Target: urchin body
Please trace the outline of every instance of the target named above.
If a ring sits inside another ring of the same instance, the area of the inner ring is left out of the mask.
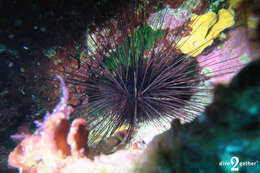
[[[101,117],[109,120],[112,131],[123,125],[127,126],[131,134],[138,123],[155,121],[162,118],[177,118],[182,116],[181,110],[190,103],[190,99],[198,90],[199,81],[201,80],[200,69],[196,60],[187,57],[183,55],[176,55],[176,50],[170,47],[161,50],[151,49],[149,57],[145,56],[145,48],[135,50],[136,45],[135,38],[129,37],[125,42],[122,49],[127,51],[121,52],[116,50],[105,57],[102,66],[103,71],[102,75],[90,79],[86,82],[88,87],[86,91],[88,97],[88,104],[90,108],[89,114],[95,117]],[[113,60],[113,67],[111,64],[106,58]],[[186,115],[187,119],[192,119],[193,117]],[[145,44],[144,38],[141,42]]]

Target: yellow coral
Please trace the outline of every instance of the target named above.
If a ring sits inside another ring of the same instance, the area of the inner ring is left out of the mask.
[[[194,57],[195,56],[199,55],[204,49],[212,44],[215,38],[217,38],[220,33],[227,28],[231,27],[235,24],[234,17],[234,11],[231,9],[227,10],[225,9],[221,9],[217,14],[213,12],[210,12],[204,15],[198,16],[196,15],[191,18],[193,22],[191,26],[192,30],[191,35],[188,36],[183,38],[177,43],[177,47],[180,48],[181,52],[185,54],[188,54]]]

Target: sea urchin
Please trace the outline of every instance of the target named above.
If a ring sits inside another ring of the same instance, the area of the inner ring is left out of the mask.
[[[138,123],[153,121],[163,118],[179,118],[189,120],[193,119],[201,109],[199,106],[195,106],[196,98],[192,98],[199,90],[199,84],[202,78],[197,60],[183,55],[180,55],[172,44],[167,42],[163,39],[159,40],[150,38],[151,34],[157,38],[161,37],[166,34],[161,31],[153,32],[151,28],[143,23],[137,30],[126,37],[122,45],[114,47],[106,45],[107,52],[99,52],[103,60],[100,64],[100,74],[88,78],[84,83],[86,87],[86,94],[88,97],[88,114],[98,119],[96,123],[100,126],[94,130],[98,133],[104,131],[111,134],[118,128],[123,125],[128,126],[129,137]],[[189,108],[184,107],[189,104]]]
[[[202,112],[207,102],[204,98],[208,98],[210,88],[204,84],[210,77],[202,73],[202,69],[199,65],[197,58],[182,54],[177,47],[178,39],[189,34],[189,28],[186,27],[189,21],[185,22],[183,26],[176,29],[163,29],[163,20],[154,20],[155,22],[149,25],[148,15],[149,7],[139,7],[130,12],[127,11],[114,19],[105,27],[88,35],[87,42],[87,58],[92,61],[94,65],[93,72],[86,75],[89,76],[80,80],[71,78],[67,78],[66,82],[76,85],[86,87],[85,91],[82,95],[83,99],[87,98],[87,104],[81,104],[87,117],[90,121],[91,131],[95,139],[95,134],[103,136],[108,136],[113,134],[119,127],[123,126],[127,127],[127,135],[129,140],[135,129],[140,123],[155,122],[159,122],[163,119],[167,119],[178,118],[185,121],[190,121]],[[165,9],[159,16],[163,18]],[[179,44],[178,47],[183,46]]]

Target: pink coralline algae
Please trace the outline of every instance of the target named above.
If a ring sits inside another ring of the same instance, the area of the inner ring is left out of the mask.
[[[223,83],[228,83],[235,74],[252,59],[250,57],[251,55],[249,50],[247,34],[245,29],[241,27],[239,27],[229,32],[229,36],[230,38],[221,46],[209,54],[207,55],[203,55],[198,57],[198,61],[200,62],[200,66],[202,66],[204,71],[209,75],[213,76],[210,80],[212,84]]]
[[[176,11],[175,11],[172,9],[165,9],[161,11],[151,14],[148,20],[148,24],[151,25],[155,25],[157,26],[159,25],[155,22],[153,21],[158,21],[159,23],[163,21],[162,26],[159,26],[163,29],[168,29],[166,28],[174,29],[178,27],[182,27],[185,23],[185,21],[189,16],[190,18],[190,14],[189,14],[185,11],[182,12],[177,15],[176,16]],[[156,26],[152,26],[154,27]]]
[[[26,134],[22,136],[18,135],[12,136],[15,138],[24,138],[18,146],[9,155],[8,162],[10,167],[18,168],[22,173],[72,173],[79,172],[83,173],[94,172],[121,172],[119,171],[128,172],[126,168],[132,168],[133,162],[141,152],[137,151],[128,151],[122,150],[108,156],[99,156],[91,160],[87,157],[89,149],[87,144],[88,132],[86,129],[86,121],[80,118],[76,119],[70,124],[69,120],[69,116],[72,111],[71,107],[67,106],[68,96],[68,91],[61,76],[57,76],[60,81],[63,93],[63,95],[58,105],[54,109],[51,114],[48,111],[43,122],[37,122],[39,129],[32,135]],[[120,166],[117,161],[120,156]]]

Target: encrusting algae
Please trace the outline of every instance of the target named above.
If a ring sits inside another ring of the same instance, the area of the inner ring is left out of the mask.
[[[187,36],[183,38],[177,43],[177,47],[179,47],[182,53],[187,54],[194,57],[200,54],[204,49],[212,44],[214,40],[215,39],[219,36],[221,32],[228,28],[229,28],[235,24],[235,22],[234,18],[235,14],[233,10],[231,9],[222,9],[218,11],[218,14],[214,13],[215,12],[210,12],[201,16],[195,15],[192,18],[193,23],[191,25],[192,30],[191,35]]]

